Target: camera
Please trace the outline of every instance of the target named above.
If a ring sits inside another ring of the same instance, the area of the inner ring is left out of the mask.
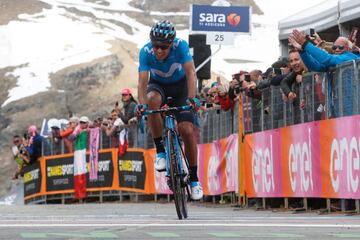
[[[213,105],[212,103],[206,103],[206,108],[210,108],[214,106]]]
[[[306,29],[305,33],[307,36],[312,37],[313,37],[313,36],[315,33],[315,29],[313,28],[311,28],[307,30]]]
[[[251,78],[249,74],[245,74],[245,81],[247,82],[251,82]]]

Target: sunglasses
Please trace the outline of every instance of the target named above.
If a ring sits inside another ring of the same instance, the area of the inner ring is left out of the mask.
[[[14,140],[13,143],[16,144],[20,143],[20,140]]]
[[[122,96],[129,96],[129,94],[122,94]]]
[[[165,50],[169,48],[171,46],[169,45],[164,45],[152,44],[153,48],[155,49],[159,49],[160,47],[161,50]]]
[[[339,50],[343,50],[345,48],[344,45],[333,45],[332,48],[332,50],[336,50],[338,47]]]
[[[80,124],[87,124],[87,122],[80,121]]]

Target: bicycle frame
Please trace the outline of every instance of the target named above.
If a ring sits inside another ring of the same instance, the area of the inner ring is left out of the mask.
[[[183,155],[187,169],[188,170],[189,165],[186,158],[184,152],[181,147],[179,137],[175,125],[175,117],[173,113],[176,111],[189,110],[193,107],[187,105],[185,106],[168,108],[164,109],[154,110],[146,110],[142,115],[148,115],[158,113],[166,113],[165,120],[165,135],[163,132],[163,138],[165,142],[166,168],[166,174],[169,179],[170,183],[168,182],[169,186],[173,192],[175,205],[177,213],[179,219],[186,218],[188,217],[186,202],[187,202],[186,191],[188,197],[190,194],[188,178],[185,178],[189,173],[184,171],[183,160],[182,155]]]
[[[178,162],[180,173],[184,172],[183,171],[183,164],[181,154],[181,147],[179,144],[178,134],[177,133],[175,129],[175,117],[172,115],[167,115],[165,118],[165,126],[166,132],[170,131],[174,134],[176,147],[176,151],[178,156],[179,162]],[[167,151],[166,152],[166,168],[167,176],[169,176],[169,170],[170,158]],[[165,146],[167,150],[169,145],[167,134],[164,134]]]

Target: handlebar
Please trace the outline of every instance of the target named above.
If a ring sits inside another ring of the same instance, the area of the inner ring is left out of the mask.
[[[175,107],[171,107],[162,109],[152,110],[146,110],[141,114],[144,116],[145,116],[157,113],[161,113],[174,112],[185,111],[193,109],[193,106],[189,105],[185,105],[183,106]]]

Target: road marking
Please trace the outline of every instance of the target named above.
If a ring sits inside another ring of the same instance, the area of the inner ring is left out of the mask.
[[[352,233],[337,233],[333,234],[328,234],[334,237],[341,238],[351,238],[358,239],[360,238],[360,234]]]
[[[118,236],[110,232],[100,232],[80,233],[63,233],[65,232],[57,233],[53,233],[55,232],[49,233],[29,232],[24,232],[19,234],[22,236],[20,237],[25,238],[32,238],[36,239],[41,238],[62,238],[67,237],[86,238],[98,238],[102,239],[107,238],[118,238]]]
[[[305,238],[305,236],[303,235],[294,234],[286,233],[262,233],[250,232],[246,232],[240,231],[242,232],[217,232],[207,233],[210,235],[221,238],[232,238],[237,237],[237,238],[241,237],[258,238],[276,238],[276,239],[280,238],[284,238],[288,239],[289,238]]]
[[[180,237],[180,235],[170,232],[147,232],[147,234],[153,236],[151,237],[165,238],[169,238]]]
[[[127,223],[103,223],[105,224],[97,223],[84,223],[80,224],[76,223],[69,223],[37,224],[0,224],[0,228],[11,227],[72,227],[282,227],[305,228],[360,228],[360,224],[304,224],[296,223],[292,224],[276,223],[272,224],[262,223],[257,224],[247,223],[181,223],[180,221],[177,223]]]

